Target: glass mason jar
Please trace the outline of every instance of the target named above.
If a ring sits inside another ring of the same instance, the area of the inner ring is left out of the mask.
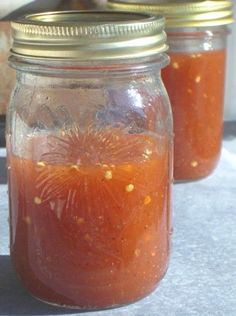
[[[155,288],[167,269],[170,248],[171,220],[170,200],[172,177],[172,117],[168,98],[160,76],[160,71],[170,61],[163,51],[167,50],[163,18],[145,14],[106,12],[67,12],[30,15],[12,24],[14,41],[10,63],[17,71],[17,80],[7,117],[7,147],[9,180],[11,255],[16,271],[26,288],[36,297],[48,303],[83,309],[100,309],[129,303],[145,296]]]
[[[222,137],[226,58],[226,39],[228,32],[226,25],[232,22],[232,2],[227,0],[217,1],[167,1],[159,3],[138,1],[134,2],[128,1],[110,1],[110,8],[144,11],[162,14],[166,17],[169,52],[171,59],[171,64],[163,70],[162,77],[170,98],[173,112],[175,138],[174,143],[174,180],[179,181],[197,180],[208,176],[214,170],[220,157]]]

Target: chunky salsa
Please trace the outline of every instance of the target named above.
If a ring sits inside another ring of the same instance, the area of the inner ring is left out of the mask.
[[[90,309],[119,305],[139,299],[152,291],[166,271],[169,253],[170,217],[169,192],[170,194],[169,159],[168,143],[165,138],[149,135],[122,133],[117,129],[111,130],[95,131],[91,129],[82,132],[77,128],[60,132],[60,135],[27,138],[32,158],[21,158],[9,151],[9,169],[11,232],[11,253],[16,270],[28,290],[35,296],[50,303]]]
[[[226,54],[224,50],[207,51],[196,53],[170,53],[171,60],[171,64],[163,70],[162,74],[164,83],[168,92],[172,106],[174,122],[174,131],[175,135],[174,148],[174,177],[176,181],[195,180],[208,176],[215,168],[219,159],[221,147],[223,116],[224,92],[225,70],[225,64]]]

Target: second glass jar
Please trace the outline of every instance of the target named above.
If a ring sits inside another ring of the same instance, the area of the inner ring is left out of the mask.
[[[173,113],[175,138],[174,143],[174,181],[189,181],[198,180],[211,174],[216,167],[220,156],[222,140],[226,61],[226,41],[228,32],[227,25],[233,22],[233,6],[232,1],[225,0],[199,1],[152,1],[108,0],[109,8],[137,11],[146,11],[158,14],[162,14],[166,17],[169,52],[171,59],[171,64],[162,71],[163,80],[170,98]]]
[[[226,62],[226,37],[228,33],[226,26],[208,27],[173,29],[168,29],[168,41],[170,46],[169,53],[171,60],[170,66],[163,70],[162,76],[170,98],[173,112],[174,122],[175,143],[174,148],[174,179],[177,181],[183,181],[196,180],[204,178],[212,173],[216,167],[220,157],[223,131],[223,120]]]

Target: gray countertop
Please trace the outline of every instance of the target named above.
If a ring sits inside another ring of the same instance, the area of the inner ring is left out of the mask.
[[[224,141],[222,155],[218,168],[212,176],[199,182],[175,185],[173,198],[174,222],[173,247],[171,260],[169,269],[166,275],[155,292],[148,297],[134,304],[121,308],[97,312],[80,313],[79,315],[94,316],[174,316],[189,316],[193,315],[210,316],[236,316],[236,310],[236,137],[229,133]],[[0,315],[78,315],[77,311],[61,309],[41,303],[33,298],[25,291],[17,280],[11,265],[9,256],[7,188],[6,184],[0,184]],[[0,159],[5,153],[5,149],[0,149]]]

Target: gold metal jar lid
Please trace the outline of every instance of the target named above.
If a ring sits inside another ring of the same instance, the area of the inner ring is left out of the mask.
[[[166,35],[164,31],[165,21],[163,17],[153,15],[145,13],[135,13],[108,11],[63,11],[59,12],[52,12],[27,15],[11,23],[12,29],[13,41],[12,54],[35,58],[65,59],[67,60],[74,59],[82,61],[99,60],[112,60],[144,57],[151,56],[167,50]]]
[[[215,26],[231,24],[234,21],[233,16],[233,3],[229,0],[189,0],[191,1],[183,0],[156,0],[142,1],[136,0],[108,0],[108,8],[118,10],[122,10],[144,12],[148,12],[165,16],[167,28],[180,27]]]

